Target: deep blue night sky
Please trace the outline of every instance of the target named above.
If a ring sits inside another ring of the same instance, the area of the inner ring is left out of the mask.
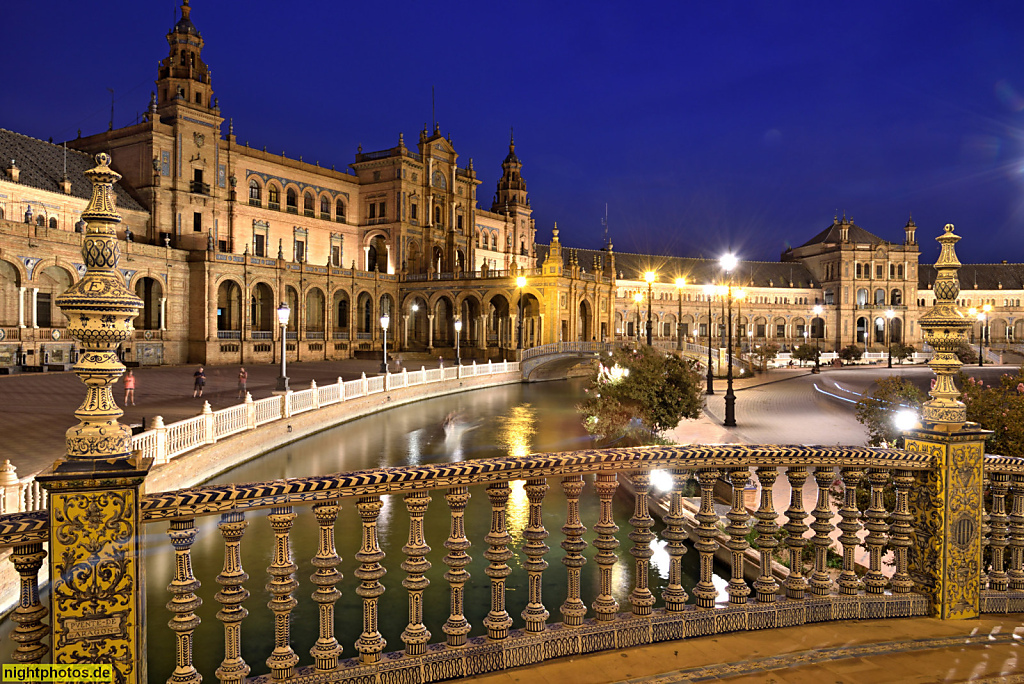
[[[436,87],[436,117],[465,162],[472,156],[480,179],[479,206],[488,209],[512,125],[542,243],[549,240],[552,221],[558,221],[564,244],[600,248],[606,202],[616,251],[716,256],[730,248],[743,258],[775,260],[785,247],[800,244],[828,225],[837,210],[883,238],[900,242],[909,212],[918,224],[923,263],[935,260],[940,226],[952,221],[964,239],[957,248],[963,262],[1024,261],[1024,2],[714,3],[533,2],[367,3],[193,0],[192,18],[206,41],[203,57],[213,70],[213,85],[224,117],[233,117],[238,141],[341,168],[352,162],[358,143],[367,151],[393,147],[401,130],[410,146],[431,117],[431,85]],[[86,2],[4,2],[5,39],[0,44],[4,76],[0,126],[55,142],[107,129],[111,88],[115,89],[115,127],[133,123],[146,106],[178,2],[168,0]]]

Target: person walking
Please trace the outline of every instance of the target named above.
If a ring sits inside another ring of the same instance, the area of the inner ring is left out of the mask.
[[[244,367],[241,367],[238,376],[238,399],[244,399],[247,392],[247,372]]]
[[[127,406],[130,400],[132,406],[135,406],[134,395],[136,384],[136,379],[133,373],[133,370],[129,369],[124,379],[125,394],[124,403]]]
[[[203,366],[199,368],[194,374],[194,388],[193,397],[201,397],[203,393],[203,389],[205,384],[206,378]]]

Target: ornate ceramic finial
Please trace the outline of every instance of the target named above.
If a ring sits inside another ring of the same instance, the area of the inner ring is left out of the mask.
[[[184,21],[189,19],[191,9],[189,5],[189,0],[183,0],[181,8],[182,18]]]
[[[510,151],[514,151],[514,127],[510,127],[510,143],[509,147]]]
[[[923,424],[926,428],[951,432],[959,431],[966,421],[966,407],[958,399],[960,393],[954,382],[954,377],[962,365],[957,356],[956,352],[966,339],[966,332],[971,324],[957,307],[955,303],[960,291],[958,272],[961,266],[955,253],[955,245],[961,238],[953,233],[955,226],[947,224],[942,235],[937,238],[942,248],[935,266],[937,274],[933,289],[936,298],[934,306],[919,319],[919,324],[924,333],[925,342],[933,348],[935,353],[929,365],[936,374],[936,383],[930,393],[931,399],[924,404]]]
[[[233,122],[233,118],[229,118],[229,136],[233,136],[234,134]]]
[[[554,242],[558,242],[559,240],[558,241],[559,230],[557,226],[557,222],[554,222],[554,225],[552,233],[553,233],[552,241]]]
[[[85,172],[93,186],[92,198],[82,217],[87,224],[81,250],[87,273],[55,301],[68,320],[68,333],[80,342],[83,351],[74,371],[88,388],[87,397],[75,414],[81,422],[67,431],[67,460],[95,460],[127,457],[132,448],[131,429],[119,424],[118,419],[123,413],[114,400],[112,387],[125,370],[117,356],[116,347],[131,337],[134,319],[144,302],[126,288],[122,274],[118,269],[119,251],[116,228],[121,221],[113,203],[113,184],[122,177],[109,168],[110,155],[101,153],[96,155],[97,167]]]
[[[404,147],[404,134],[400,131],[399,138],[399,147]]]

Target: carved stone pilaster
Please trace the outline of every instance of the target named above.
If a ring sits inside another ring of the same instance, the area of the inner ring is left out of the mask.
[[[122,220],[115,210],[112,185],[121,177],[109,168],[110,156],[104,153],[96,156],[98,166],[85,173],[93,185],[91,201],[81,216],[87,225],[81,248],[86,274],[55,300],[68,320],[68,334],[77,340],[82,351],[74,371],[87,387],[86,398],[75,414],[80,423],[67,431],[67,454],[37,478],[49,492],[51,607],[53,619],[53,662],[68,663],[104,662],[113,664],[116,680],[129,684],[147,681],[145,646],[146,627],[139,505],[143,482],[153,461],[131,453],[131,431],[116,421],[123,413],[114,401],[112,387],[124,370],[115,353],[118,345],[132,336],[132,322],[143,302],[127,289],[118,266],[119,257],[116,227]]]
[[[175,570],[173,579],[167,589],[173,596],[166,606],[174,615],[168,624],[176,636],[176,646],[175,669],[168,681],[174,684],[199,684],[202,679],[192,661],[194,631],[201,624],[196,612],[203,600],[196,595],[201,583],[193,574],[191,559],[191,547],[196,537],[194,518],[171,520],[168,534],[175,552]]]
[[[543,558],[550,548],[544,541],[549,535],[543,524],[542,502],[549,487],[545,479],[532,479],[527,481],[525,488],[529,503],[528,524],[523,533],[524,538],[523,551],[527,558],[523,565],[528,575],[528,604],[521,614],[525,622],[525,631],[529,633],[542,633],[545,629],[545,624],[549,614],[543,603],[542,587],[543,571],[548,568],[548,563]]]
[[[682,585],[682,558],[686,551],[686,543],[688,535],[684,526],[684,512],[682,490],[688,479],[688,471],[674,468],[671,473],[673,483],[668,514],[663,518],[667,528],[661,534],[667,541],[668,553],[670,557],[670,565],[668,583],[662,594],[667,612],[681,612],[684,608],[688,596]]]
[[[617,559],[615,551],[620,544],[615,535],[619,528],[614,521],[612,506],[612,501],[618,485],[617,474],[613,473],[598,473],[596,477],[596,488],[600,504],[599,521],[593,526],[597,536],[593,543],[598,550],[595,554],[594,559],[599,568],[600,583],[599,592],[592,606],[598,621],[610,621],[618,611],[618,603],[612,594],[612,572]]]
[[[803,505],[803,490],[809,475],[806,467],[789,467],[786,472],[791,491],[790,505],[786,512],[787,521],[783,527],[787,534],[785,542],[789,555],[790,565],[789,574],[783,582],[787,597],[791,599],[802,599],[808,587],[807,580],[803,572],[803,550],[809,541],[803,535],[809,528],[804,522],[807,515]]]
[[[224,624],[224,659],[215,674],[223,684],[242,684],[250,671],[250,667],[241,656],[241,623],[248,614],[248,610],[243,605],[250,595],[244,584],[250,578],[243,568],[241,560],[240,543],[248,524],[242,511],[231,511],[221,515],[221,521],[217,524],[224,540],[224,564],[222,572],[217,576],[216,581],[222,588],[214,597],[222,606],[216,616]]]
[[[868,520],[865,524],[868,534],[865,540],[865,544],[869,552],[869,568],[864,577],[865,591],[869,594],[883,594],[888,581],[882,571],[882,557],[887,539],[887,533],[890,527],[887,523],[888,513],[885,508],[884,497],[884,489],[888,481],[889,476],[885,470],[877,469],[870,469],[868,476],[870,487],[870,503],[864,517]]]
[[[656,538],[651,529],[654,522],[649,510],[650,475],[648,471],[632,471],[629,476],[635,491],[634,504],[634,513],[629,521],[633,529],[628,536],[634,542],[629,552],[635,558],[635,569],[634,586],[629,598],[634,616],[643,617],[651,615],[655,599],[649,587],[649,578],[650,558],[654,555],[649,544]]]
[[[714,555],[718,548],[716,539],[719,517],[714,507],[713,489],[718,476],[718,469],[703,469],[698,471],[697,476],[701,491],[701,506],[695,517],[699,524],[696,530],[699,539],[694,545],[699,554],[700,570],[699,579],[693,590],[696,603],[700,608],[714,608],[717,597],[717,590],[713,582]]]
[[[386,575],[386,570],[380,563],[386,556],[378,544],[377,521],[382,505],[380,496],[361,496],[356,503],[362,523],[362,545],[355,557],[361,564],[353,573],[361,582],[355,592],[363,598],[362,623],[362,632],[355,645],[361,664],[373,664],[379,662],[386,643],[378,628],[378,602],[386,587],[379,581]]]
[[[466,645],[470,625],[464,614],[464,599],[465,585],[470,581],[470,573],[465,569],[472,559],[466,552],[471,546],[470,540],[466,537],[465,522],[465,510],[471,495],[467,486],[450,487],[446,494],[446,499],[450,512],[450,535],[443,545],[449,552],[442,560],[450,569],[443,575],[450,587],[450,615],[442,629],[447,636],[447,646],[452,647],[462,647]]]
[[[936,382],[924,407],[921,429],[910,430],[905,437],[906,449],[932,455],[933,469],[920,474],[910,492],[910,506],[915,532],[910,549],[908,571],[917,590],[931,597],[933,614],[944,619],[964,619],[978,616],[980,609],[983,513],[982,506],[984,441],[989,432],[966,423],[967,414],[953,379],[961,365],[955,353],[965,341],[970,322],[956,304],[960,289],[958,274],[960,266],[954,247],[959,238],[948,223],[938,240],[941,246],[933,289],[936,299],[935,305],[918,320],[926,341],[936,352],[929,366],[936,372]],[[992,511],[992,558],[1001,554],[998,515]],[[1002,582],[1005,575],[993,572],[988,581]]]
[[[760,573],[754,585],[758,601],[762,603],[774,603],[780,587],[772,571],[772,560],[774,553],[780,542],[775,536],[779,529],[776,522],[777,514],[774,509],[773,496],[773,487],[778,474],[775,468],[761,467],[756,470],[761,488],[760,504],[755,515],[758,521],[755,525],[758,536],[757,543],[760,550]]]
[[[343,650],[334,634],[334,607],[342,593],[335,587],[342,578],[342,574],[336,569],[341,560],[337,553],[335,543],[335,526],[340,506],[336,500],[313,504],[313,512],[319,526],[319,537],[318,550],[311,563],[317,570],[309,579],[317,587],[311,596],[319,606],[319,634],[318,639],[310,651],[317,671],[327,671],[335,669],[338,664],[338,659]]]
[[[266,663],[274,679],[285,679],[290,678],[299,659],[291,646],[291,613],[298,604],[292,593],[299,587],[294,577],[297,567],[291,556],[290,532],[295,516],[291,506],[272,507],[268,519],[274,533],[274,550],[272,562],[267,571],[271,578],[265,588],[272,597],[267,606],[273,612],[274,626],[274,648]]]
[[[11,559],[20,578],[20,596],[18,606],[11,615],[11,620],[17,624],[10,637],[18,646],[11,658],[18,663],[40,663],[49,649],[42,641],[49,633],[49,629],[43,621],[49,612],[39,601],[38,574],[46,555],[42,542],[27,543],[13,547]]]
[[[582,475],[567,476],[562,479],[562,486],[567,502],[567,520],[561,531],[567,536],[561,544],[566,553],[562,560],[567,569],[567,584],[566,599],[561,607],[564,625],[575,627],[580,626],[586,614],[586,606],[581,597],[581,585],[580,580],[581,570],[587,559],[582,555],[588,543],[582,538],[587,529],[581,522],[579,512],[579,500],[584,484]]]
[[[410,493],[405,496],[406,507],[410,518],[410,526],[408,542],[402,549],[408,558],[400,565],[408,574],[402,585],[409,591],[409,621],[401,636],[404,644],[406,655],[415,656],[424,654],[431,635],[423,622],[423,593],[431,582],[424,575],[431,568],[431,563],[425,559],[431,548],[425,541],[423,520],[431,499],[427,491]]]

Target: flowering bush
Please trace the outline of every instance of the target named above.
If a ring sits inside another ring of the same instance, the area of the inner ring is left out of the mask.
[[[968,420],[978,423],[982,428],[993,431],[986,444],[986,452],[1009,456],[1024,456],[1024,370],[1018,370],[1016,375],[1005,374],[1000,377],[998,384],[987,385],[983,382],[960,374],[961,398],[967,408]]]
[[[584,416],[584,425],[589,432],[613,439],[626,436],[645,442],[676,426],[682,418],[698,418],[703,407],[702,378],[694,361],[666,354],[649,347],[638,349],[619,349],[613,352],[606,365],[601,363],[591,376],[584,401],[577,407]]]

